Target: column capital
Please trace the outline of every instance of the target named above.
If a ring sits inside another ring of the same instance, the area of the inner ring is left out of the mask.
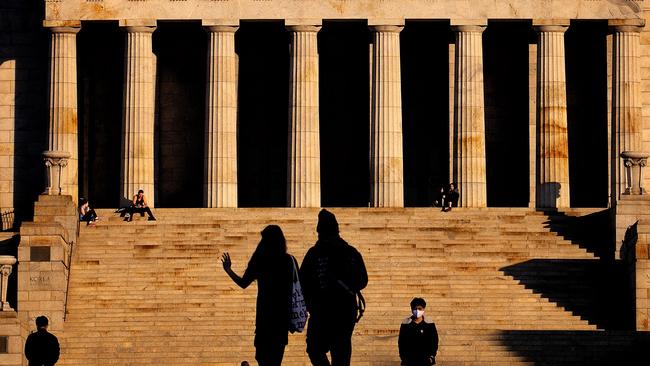
[[[608,25],[611,31],[616,32],[623,32],[638,33],[642,31],[645,25],[645,19],[608,19]]]
[[[154,27],[147,26],[124,26],[123,29],[128,33],[153,33],[156,29],[155,25]]]
[[[79,20],[44,20],[43,23],[43,27],[48,28],[72,28],[72,29],[81,27],[81,21]]]
[[[137,28],[141,28],[144,30],[133,30],[136,32],[147,32],[143,29],[153,28],[152,33],[157,25],[157,21],[154,19],[120,19],[119,22],[119,26],[124,28],[128,30],[130,28],[139,29]]]
[[[288,25],[287,24],[286,29],[291,32],[319,32],[322,26],[318,25]]]
[[[566,31],[570,24],[570,19],[533,19],[533,27],[536,32],[562,32],[562,33]]]
[[[369,29],[375,32],[395,33],[399,33],[403,30],[404,26],[402,25],[371,25],[370,24]]]
[[[481,33],[486,29],[486,25],[452,25],[452,30],[456,32],[463,33]]]
[[[80,31],[81,27],[63,26],[56,26],[54,27],[47,27],[50,31],[51,33],[56,34],[76,34]]]
[[[239,26],[221,25],[204,25],[203,27],[207,32],[224,33],[235,33],[239,28]]]

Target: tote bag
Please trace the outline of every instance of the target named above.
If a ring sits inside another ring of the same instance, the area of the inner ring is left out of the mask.
[[[304,330],[307,319],[307,310],[305,301],[301,286],[295,257],[292,256],[293,272],[289,314],[289,331],[292,333],[296,332],[301,332]]]

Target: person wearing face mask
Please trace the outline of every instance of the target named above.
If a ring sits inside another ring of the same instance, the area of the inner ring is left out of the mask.
[[[401,365],[406,366],[426,366],[435,364],[435,359],[438,348],[438,342],[439,340],[435,323],[426,318],[424,314],[426,306],[425,299],[415,297],[410,303],[412,314],[403,321],[401,325],[398,341],[399,353],[401,360]]]

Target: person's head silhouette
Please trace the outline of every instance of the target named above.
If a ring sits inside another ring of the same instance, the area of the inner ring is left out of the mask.
[[[338,223],[334,214],[330,212],[323,208],[319,213],[318,217],[317,232],[320,237],[326,237],[337,236],[339,233],[339,227]]]
[[[45,316],[38,316],[35,321],[37,329],[47,329],[48,325],[48,318]]]

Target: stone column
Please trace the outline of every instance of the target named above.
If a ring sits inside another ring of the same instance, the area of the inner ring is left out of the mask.
[[[622,153],[627,152],[641,152],[642,148],[642,113],[641,80],[639,61],[640,57],[640,35],[643,25],[614,25],[610,22],[613,38],[613,62],[612,114],[615,131],[616,161],[616,186],[614,191],[617,196],[621,194],[630,193],[634,182],[626,178],[631,178],[631,174],[626,174],[626,166]]]
[[[452,175],[457,184],[460,193],[459,206],[468,207],[486,207],[486,173],[485,128],[484,89],[482,43],[482,33],[485,29],[485,25],[456,25],[452,27],[456,34],[455,80],[454,87],[454,124],[453,159],[454,165]]]
[[[0,275],[2,276],[1,280],[0,289],[1,298],[0,303],[0,311],[13,311],[10,305],[7,301],[7,293],[8,279],[12,272],[12,267],[16,262],[16,258],[12,256],[8,255],[0,255]]]
[[[154,207],[155,203],[154,180],[154,123],[155,81],[155,58],[152,51],[152,37],[155,27],[143,26],[126,26],[125,75],[124,86],[123,119],[121,186],[121,196],[130,200],[139,189],[143,189],[148,198],[149,206]]]
[[[538,101],[537,105],[538,149],[537,206],[543,208],[570,208],[569,164],[568,151],[567,115],[564,34],[569,25],[536,25],[535,29],[538,34],[538,64],[537,77]]]
[[[76,35],[80,30],[79,26],[74,27],[66,26],[62,27],[56,26],[49,28],[51,32],[50,51],[49,119],[48,151],[44,153],[46,166],[48,170],[48,187],[44,194],[62,194],[71,195],[75,203],[78,197],[78,153],[77,69]],[[51,174],[51,162],[48,158],[48,154],[57,156],[62,164],[56,165],[57,174]],[[57,183],[51,180],[55,178],[60,179]]]
[[[372,56],[371,102],[370,153],[371,203],[375,207],[404,207],[403,169],[403,147],[402,124],[400,49],[400,33],[403,27],[390,25],[376,25],[370,27],[373,32]]]
[[[319,93],[319,68],[317,44],[317,33],[321,27],[309,25],[287,26],[291,34],[290,88],[289,93],[288,168],[288,184],[287,191],[289,207],[320,207],[321,202],[320,183]]]
[[[237,78],[236,74],[237,62],[235,51],[235,33],[238,27],[234,26],[205,26],[208,33],[208,56],[206,97],[205,132],[204,198],[204,207],[237,207],[238,200],[237,189]]]

